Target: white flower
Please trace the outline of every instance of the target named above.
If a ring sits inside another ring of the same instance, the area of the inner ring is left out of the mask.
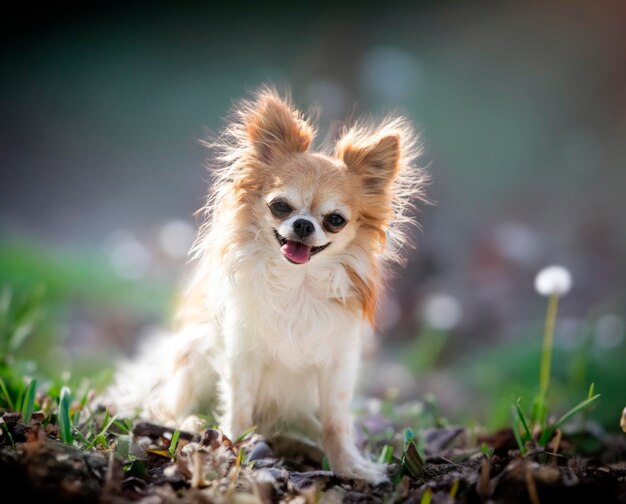
[[[568,293],[572,285],[572,280],[570,272],[562,266],[550,266],[541,270],[537,275],[534,282],[535,288],[540,295],[548,296],[553,295],[563,296]]]
[[[623,431],[626,432],[626,406],[623,411],[622,416],[620,421],[620,425]]]

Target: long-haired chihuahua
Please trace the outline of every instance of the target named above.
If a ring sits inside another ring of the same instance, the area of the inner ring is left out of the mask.
[[[191,426],[190,415],[214,408],[219,412],[221,429],[232,439],[255,424],[259,433],[270,436],[283,426],[295,426],[321,442],[335,474],[379,484],[387,479],[385,468],[362,457],[355,444],[350,406],[355,386],[364,338],[373,329],[377,304],[389,265],[400,262],[407,242],[405,233],[416,200],[424,199],[425,171],[414,164],[419,153],[416,135],[406,119],[392,116],[378,124],[361,122],[345,129],[331,152],[315,152],[310,147],[315,133],[311,122],[273,89],[264,88],[250,100],[239,104],[220,138],[210,145],[218,151],[212,166],[213,180],[201,227],[192,250],[194,268],[179,311],[180,328],[160,344],[151,345],[144,355],[120,373],[110,396],[120,407],[139,406],[148,419]]]

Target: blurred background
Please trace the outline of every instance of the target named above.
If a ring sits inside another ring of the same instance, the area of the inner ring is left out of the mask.
[[[363,369],[362,394],[401,401],[430,398],[451,423],[474,422],[494,429],[510,422],[510,404],[519,397],[528,405],[537,388],[540,344],[547,301],[533,290],[534,275],[545,265],[561,264],[573,275],[573,289],[561,302],[556,334],[551,405],[561,413],[585,397],[591,381],[602,396],[592,416],[605,427],[615,431],[625,400],[626,212],[626,3],[563,1],[548,2],[263,2],[89,3],[77,7],[60,1],[42,7],[28,2],[4,17],[0,61],[0,284],[4,287],[0,308],[15,311],[22,325],[13,349],[27,363],[24,372],[93,374],[109,369],[117,356],[130,354],[143,336],[168,324],[197,222],[192,215],[202,204],[211,177],[205,166],[208,153],[198,141],[218,131],[231,105],[264,82],[290,89],[298,106],[319,109],[320,142],[345,118],[396,111],[408,115],[421,131],[432,181],[427,193],[437,204],[421,208],[421,230],[414,232],[417,245],[381,307],[379,344]]]

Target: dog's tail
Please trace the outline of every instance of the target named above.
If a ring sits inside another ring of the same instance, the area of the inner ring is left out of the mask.
[[[141,345],[136,357],[119,362],[112,384],[98,399],[98,403],[107,407],[124,417],[138,417],[177,428],[188,415],[208,413],[214,402],[216,375],[212,362],[210,349],[213,338],[207,337],[207,328],[195,326],[186,328],[175,333],[163,330],[154,331]]]

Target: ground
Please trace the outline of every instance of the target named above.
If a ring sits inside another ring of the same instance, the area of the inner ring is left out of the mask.
[[[266,440],[253,431],[233,442],[213,428],[195,435],[144,422],[129,423],[105,417],[106,426],[89,442],[81,435],[82,443],[75,440],[81,429],[85,430],[86,422],[73,426],[75,437],[68,444],[64,443],[54,414],[35,411],[27,424],[23,422],[19,413],[6,412],[1,418],[0,469],[5,493],[13,489],[24,499],[43,499],[47,502],[165,503],[176,502],[321,502],[418,502],[422,503],[523,502],[626,502],[626,437],[598,432],[589,427],[574,434],[558,436],[544,450],[528,442],[523,456],[510,428],[489,434],[454,426],[437,426],[416,431],[407,430],[382,444],[371,442],[381,418],[361,417],[357,425],[361,434],[368,433],[369,439],[361,443],[366,451],[380,450],[379,460],[389,461],[391,482],[375,487],[364,482],[338,478],[329,469],[319,448],[302,440],[284,437]]]

